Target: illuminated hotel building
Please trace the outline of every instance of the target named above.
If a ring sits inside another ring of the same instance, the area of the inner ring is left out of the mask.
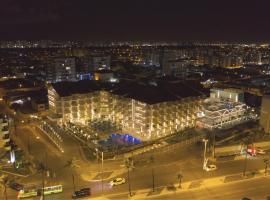
[[[244,98],[244,94],[242,91],[235,89],[211,89],[210,98],[206,99],[203,104],[203,109],[201,113],[198,113],[198,119],[195,126],[202,128],[214,129],[215,128],[222,128],[241,123],[247,120],[247,105],[243,102]]]
[[[169,83],[161,82],[156,84],[125,82],[121,82],[112,86],[90,81],[80,81],[75,83],[70,82],[66,82],[51,84],[48,89],[49,106],[52,113],[59,116],[59,124],[64,124],[68,122],[85,125],[89,122],[96,120],[103,121],[110,121],[121,127],[122,132],[129,133],[141,139],[146,140],[159,138],[189,128],[194,127],[197,117],[197,113],[202,110],[202,102],[205,98],[204,94],[198,90],[203,89],[198,85],[190,86],[193,84],[187,83]]]

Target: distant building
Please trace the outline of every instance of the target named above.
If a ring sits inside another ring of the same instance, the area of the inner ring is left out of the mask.
[[[262,101],[261,109],[260,122],[261,127],[263,128],[266,133],[270,133],[270,97],[268,94],[267,96],[263,96]]]
[[[217,88],[213,88],[215,89],[211,89],[210,98],[215,98],[223,100],[229,100],[235,102],[244,102],[244,92],[238,89],[231,88],[223,89]]]
[[[188,59],[182,58],[183,55],[181,53],[174,51],[168,51],[163,50],[162,52],[161,50],[160,61],[161,71],[163,75],[170,76],[172,75],[175,76],[179,77],[184,78],[187,76],[188,70],[188,66],[190,63]]]
[[[144,53],[143,56],[143,61],[142,65],[145,66],[154,66],[159,67],[160,65],[160,63],[159,52],[155,51],[148,51]]]
[[[111,66],[110,68],[111,57],[106,55],[92,55],[91,57],[90,55],[88,70],[90,72],[101,70],[110,70]]]
[[[94,78],[92,78],[96,81],[109,82],[118,82],[118,79],[114,78],[114,75],[112,71],[108,70],[102,70],[94,72]]]
[[[67,57],[63,58],[56,58],[54,61],[54,65],[48,68],[47,74],[47,78],[48,82],[52,82],[71,81],[76,81],[76,65],[75,58],[71,57]]]

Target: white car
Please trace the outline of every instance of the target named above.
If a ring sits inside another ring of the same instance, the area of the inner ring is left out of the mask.
[[[114,180],[110,181],[110,185],[113,186],[115,186],[123,184],[126,182],[125,179],[126,178],[115,178]]]
[[[257,154],[261,154],[262,155],[266,154],[266,153],[263,149],[257,148],[259,149],[256,149]]]
[[[217,166],[213,164],[212,164],[205,166],[205,170],[208,171],[213,171],[217,169]]]

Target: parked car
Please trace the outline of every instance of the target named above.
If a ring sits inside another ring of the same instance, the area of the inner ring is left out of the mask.
[[[89,188],[84,188],[78,191],[75,191],[72,195],[72,199],[76,199],[89,196],[91,195],[91,189]]]
[[[126,182],[125,179],[126,178],[115,178],[114,180],[110,181],[110,185],[113,186],[115,186],[123,184]]]
[[[217,169],[216,165],[212,164],[205,166],[205,170],[208,171],[213,171]]]
[[[247,153],[251,156],[256,156],[256,152],[257,153],[255,148],[251,145],[248,145],[248,146],[246,150]]]
[[[24,186],[23,188],[23,185],[15,182],[11,182],[7,185],[9,185],[9,187],[17,191],[23,190]]]
[[[257,154],[265,155],[266,153],[263,149],[257,148],[256,150]]]

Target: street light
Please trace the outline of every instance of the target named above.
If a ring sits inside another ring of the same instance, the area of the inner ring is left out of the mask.
[[[132,166],[132,162],[133,162],[130,157],[126,160],[125,164],[128,170],[128,182],[129,192],[130,198],[132,195],[131,191],[130,178],[130,169]]]
[[[265,177],[267,174],[267,172],[269,161],[266,157],[264,160],[265,166]]]
[[[212,153],[212,157],[215,158],[215,147],[216,139],[216,135],[215,131],[211,132],[213,133],[213,142]]]
[[[103,155],[103,151],[101,152],[102,166],[102,170],[101,168],[102,171],[101,176],[102,180],[101,185],[102,183],[102,195],[103,193],[103,189],[104,191],[103,186],[103,163],[104,165],[103,161],[104,159]]]
[[[150,161],[152,164],[152,185],[153,193],[155,190],[155,185],[154,172],[153,163],[154,165],[154,157],[152,154],[150,157]]]
[[[203,165],[203,169],[205,169],[206,163],[206,151],[208,139],[204,139],[202,140],[204,143],[204,156]]]

